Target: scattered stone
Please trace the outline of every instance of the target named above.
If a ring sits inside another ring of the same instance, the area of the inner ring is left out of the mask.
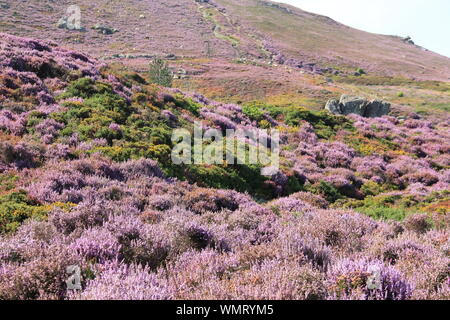
[[[119,30],[114,28],[99,24],[97,24],[92,27],[93,30],[96,30],[103,34],[108,35],[115,34],[113,33],[119,32]]]
[[[407,43],[408,44],[415,45],[415,44],[411,37],[410,36],[406,36],[408,37],[403,38],[403,42]]]
[[[293,12],[288,8],[280,4],[267,1],[261,1],[260,4],[264,6],[270,7],[286,12],[284,13],[292,14]]]
[[[171,54],[167,54],[165,58],[167,60],[176,60],[177,58],[175,54],[169,53]]]
[[[188,74],[187,70],[186,70],[182,68],[178,69],[174,74],[174,79],[184,79],[188,78]]]
[[[153,54],[134,54],[136,55],[128,54],[123,54],[117,53],[119,54],[114,54],[110,56],[105,56],[101,59],[107,60],[114,59],[138,59],[142,58],[149,59],[153,59],[157,56]]]
[[[370,101],[363,98],[347,95],[342,95],[339,101],[335,99],[329,100],[326,105],[325,109],[334,114],[342,115],[355,114],[365,117],[370,118],[379,117],[389,114],[391,106],[390,103],[378,100],[374,100]]]
[[[68,18],[66,17],[62,17],[62,18],[58,20],[57,25],[58,28],[63,29],[81,31],[86,31],[86,29],[79,24],[69,22]]]

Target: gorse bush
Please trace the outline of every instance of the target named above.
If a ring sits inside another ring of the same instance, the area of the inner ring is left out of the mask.
[[[39,220],[47,218],[48,209],[32,200],[28,197],[25,191],[18,191],[9,193],[0,197],[0,234],[15,232],[24,221],[31,218]]]
[[[245,115],[249,117],[252,121],[256,121],[259,122],[263,120],[264,118],[264,112],[256,106],[252,105],[246,105],[248,106],[244,106],[242,110]]]
[[[297,110],[289,111],[286,115],[285,122],[289,125],[296,126],[300,125],[301,121],[305,121],[309,123],[313,126],[318,137],[321,138],[328,139],[334,136],[338,130],[344,129],[347,130],[353,130],[353,127],[351,123],[347,118],[333,115],[323,111],[319,112],[310,111],[305,109]]]

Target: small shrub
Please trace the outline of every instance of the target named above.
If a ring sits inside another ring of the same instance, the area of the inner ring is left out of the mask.
[[[356,71],[355,75],[359,76],[367,74],[366,73],[362,68],[358,68]]]
[[[259,122],[263,120],[264,113],[261,109],[256,106],[252,105],[247,105],[242,108],[243,113],[247,116],[253,121]]]
[[[12,192],[4,196],[0,197],[0,234],[15,232],[24,221],[30,218],[41,219],[45,219],[47,216],[48,209],[29,199],[25,191],[19,191],[15,192]]]
[[[319,183],[307,187],[308,191],[309,191],[315,194],[322,195],[328,202],[333,203],[340,199],[344,198],[343,197],[335,187],[334,187],[329,183],[324,181],[320,181]]]
[[[166,87],[171,87],[172,85],[173,79],[173,75],[171,71],[167,65],[166,62],[161,59],[156,59],[150,64],[149,68],[149,72],[150,76],[152,82],[163,86]]]

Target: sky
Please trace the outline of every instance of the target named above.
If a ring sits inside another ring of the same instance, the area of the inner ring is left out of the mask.
[[[450,57],[450,0],[276,0],[276,1],[290,4],[310,12],[325,15],[337,21],[357,29],[375,33],[403,36],[411,36],[415,43],[428,49],[449,57]]]

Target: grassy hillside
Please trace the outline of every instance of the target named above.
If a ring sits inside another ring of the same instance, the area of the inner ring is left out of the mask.
[[[136,71],[144,71],[152,57],[168,58],[173,71],[181,76],[174,84],[186,91],[200,92],[210,98],[226,102],[243,103],[263,101],[280,106],[296,104],[316,110],[322,109],[328,99],[339,97],[341,93],[361,94],[393,102],[397,110],[438,113],[449,108],[449,94],[448,89],[449,59],[404,42],[400,38],[370,34],[344,26],[329,19],[294,8],[265,1],[247,0],[243,1],[223,0],[205,2],[192,0],[146,1],[131,0],[126,3],[117,0],[77,1],[81,9],[84,32],[59,29],[56,24],[71,3],[70,1],[39,1],[35,0],[19,1],[1,0],[0,31],[22,36],[31,36],[39,39],[51,39],[69,48],[86,52],[110,64],[122,62]],[[92,29],[95,23],[118,29],[116,33],[108,35]],[[367,76],[355,77],[354,72],[359,69],[364,70]],[[440,80],[436,85],[424,85],[423,81]],[[399,93],[404,93],[405,99],[397,99]],[[416,86],[416,80],[423,82]]]
[[[249,25],[265,36],[271,39],[279,50],[295,58],[340,68],[362,68],[366,70],[386,74],[448,81],[450,72],[449,59],[419,47],[403,42],[401,37],[388,36],[373,34],[357,30],[338,23],[329,18],[306,12],[291,6],[278,4],[263,0],[218,0],[218,2],[229,9],[228,13]]]

